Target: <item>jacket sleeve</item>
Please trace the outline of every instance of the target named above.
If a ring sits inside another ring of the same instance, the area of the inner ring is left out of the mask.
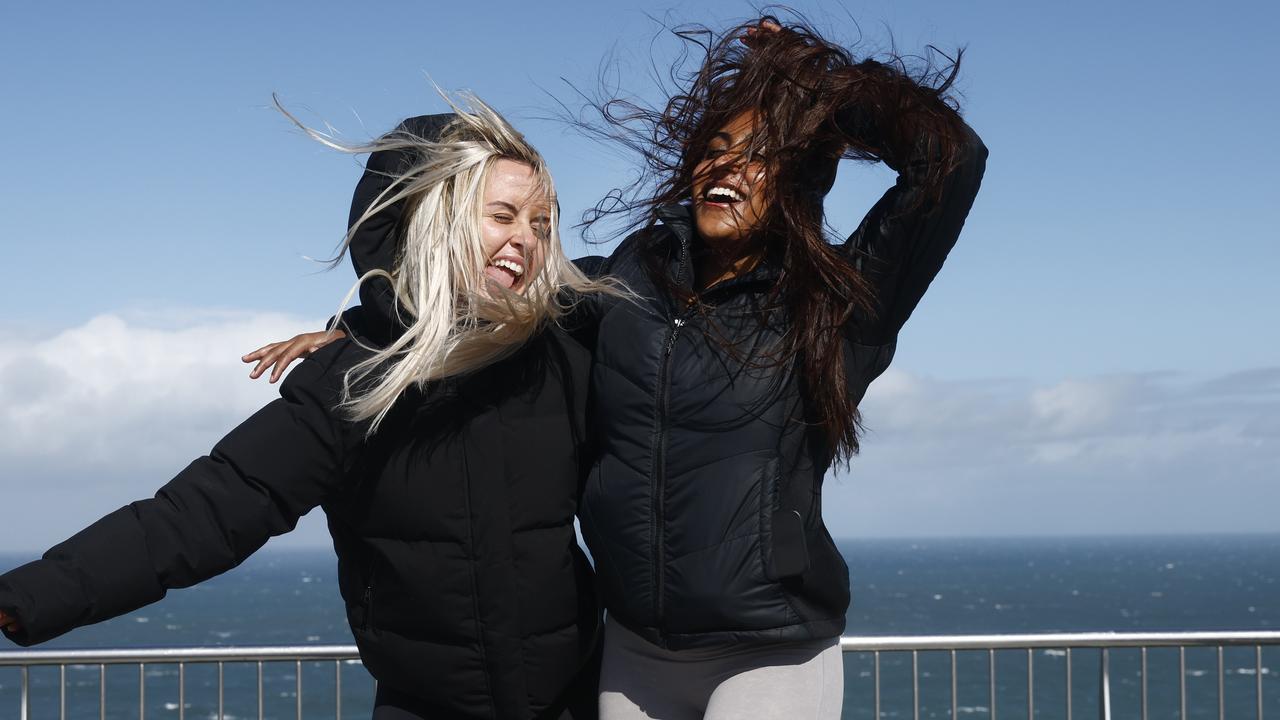
[[[366,219],[351,238],[349,253],[357,276],[362,276],[371,270],[378,269],[390,271],[394,265],[399,248],[399,230],[405,203],[401,201],[390,205]],[[395,180],[412,167],[417,159],[407,150],[380,150],[371,154],[353,195],[348,226],[353,226],[376,201],[393,186]],[[372,278],[360,287],[361,303],[371,309],[362,319],[369,333],[384,336],[393,334],[399,325],[395,318],[394,292],[386,278]],[[389,136],[406,133],[434,141],[454,117],[452,113],[413,117],[402,122]]]
[[[333,411],[342,374],[326,369],[319,360],[309,358],[291,373],[281,387],[281,398],[264,407],[218,442],[208,456],[197,459],[158,491],[154,498],[135,502],[106,516],[50,550],[43,557],[0,576],[0,608],[17,617],[22,631],[6,635],[21,646],[44,642],[77,627],[109,619],[162,599],[168,589],[187,587],[235,567],[275,535],[284,534],[342,483],[345,458],[358,435],[348,423],[336,419]]]
[[[905,142],[902,148],[884,147],[879,156],[899,174],[894,185],[876,203],[844,245],[844,251],[871,286],[875,312],[872,318],[857,318],[848,328],[848,336],[856,343],[869,346],[882,346],[892,343],[953,248],[979,188],[988,152],[979,137],[957,117],[961,138],[957,160],[943,173],[940,183],[931,189],[925,181],[937,161],[937,141],[923,132]],[[875,136],[875,121],[853,108],[837,119],[844,132],[861,137]]]
[[[559,321],[561,327],[580,343],[589,348],[594,348],[597,327],[604,312],[604,299],[599,293],[578,293],[566,288],[561,288],[561,303],[569,309]],[[607,274],[608,259],[602,256],[587,256],[573,260],[576,267],[589,278],[598,279]]]

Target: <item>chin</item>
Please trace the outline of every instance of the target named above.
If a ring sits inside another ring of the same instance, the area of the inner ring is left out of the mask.
[[[695,225],[700,238],[707,241],[722,242],[735,240],[740,234],[737,227],[714,220],[696,218]]]

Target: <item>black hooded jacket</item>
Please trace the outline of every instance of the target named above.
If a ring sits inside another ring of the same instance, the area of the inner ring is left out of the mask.
[[[660,223],[627,237],[609,258],[591,257],[577,261],[586,273],[620,278],[640,301],[608,296],[581,297],[567,326],[592,351],[590,428],[593,454],[578,516],[596,564],[597,581],[608,615],[658,645],[674,648],[835,637],[843,631],[849,600],[848,569],[822,521],[821,485],[833,457],[805,405],[796,369],[759,362],[785,332],[785,318],[763,307],[780,271],[775,257],[768,257],[752,271],[699,293],[706,313],[679,307],[664,285],[668,281],[693,292],[692,252],[697,241],[689,208],[677,204],[659,210]],[[900,175],[841,248],[873,289],[874,317],[856,316],[843,331],[847,389],[856,402],[893,359],[898,334],[953,248],[978,191],[988,150],[964,123],[958,156],[932,194],[925,189],[937,145],[928,136],[900,138],[901,148],[875,142],[873,121],[853,107],[838,119],[843,130],[881,148],[880,157]],[[395,252],[394,244],[359,248],[370,267],[389,267]],[[823,185],[830,187],[835,167],[822,167]],[[650,275],[654,265],[665,267],[665,283]],[[432,122],[431,118],[412,118],[406,125]]]
[[[605,298],[590,308],[593,316],[592,426],[599,449],[586,482],[580,516],[609,616],[656,644],[671,648],[835,637],[843,631],[849,599],[848,570],[822,521],[821,490],[832,456],[820,428],[809,422],[796,367],[760,362],[784,334],[786,319],[764,307],[780,268],[768,257],[750,272],[699,293],[704,313],[680,306],[651,274],[655,258],[672,283],[694,292],[691,251],[697,241],[689,208],[678,204],[660,210],[660,223],[628,237],[598,270],[624,280],[643,300],[638,304]],[[895,185],[878,201],[842,249],[874,289],[875,318],[858,317],[845,328],[843,344],[849,391],[857,401],[894,356],[897,335],[956,241],[979,186],[988,152],[966,125],[959,162],[949,169],[937,195],[924,193],[930,138],[909,138],[906,148],[885,148],[882,157],[900,174]]]
[[[598,614],[590,568],[576,541],[573,523],[579,493],[589,354],[560,329],[549,328],[508,359],[458,379],[406,391],[372,437],[337,410],[344,372],[368,354],[349,339],[328,346],[297,366],[281,386],[281,397],[252,416],[148,499],[125,506],[47,552],[42,559],[0,575],[0,609],[17,617],[22,629],[9,638],[27,646],[157,601],[170,589],[186,587],[231,569],[316,506],[323,507],[338,558],[340,592],[365,665],[379,682],[418,701],[417,710],[438,718],[503,718],[558,717],[571,685],[594,707],[592,671],[581,672],[597,641]],[[399,161],[375,154],[357,190],[355,216],[389,183],[385,171]],[[396,228],[397,216],[366,225],[356,245],[373,248]]]

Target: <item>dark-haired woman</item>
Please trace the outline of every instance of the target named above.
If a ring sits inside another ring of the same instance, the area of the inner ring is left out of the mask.
[[[591,386],[597,450],[579,512],[608,614],[599,706],[604,720],[712,718],[838,718],[844,676],[838,643],[849,601],[848,570],[822,521],[821,489],[827,469],[858,451],[859,403],[871,381],[888,368],[899,332],[954,245],[979,187],[987,150],[945,97],[956,70],[909,75],[900,64],[858,60],[800,24],[783,27],[767,18],[735,29],[716,38],[692,84],[660,111],[612,107],[604,117],[632,125],[659,189],[654,196],[629,205],[643,225],[607,259],[592,262],[594,269],[622,280],[642,301],[596,298],[585,324],[594,355]],[[832,246],[823,234],[823,203],[841,157],[883,161],[899,176],[846,242]],[[290,359],[299,345],[271,347],[267,360]]]
[[[645,299],[641,304],[605,301],[596,309],[592,393],[599,452],[587,478],[580,515],[608,613],[600,713],[605,720],[709,718],[838,718],[844,677],[838,643],[850,598],[847,568],[822,521],[821,488],[827,468],[858,451],[858,402],[894,355],[896,337],[957,239],[985,169],[986,148],[944,98],[955,68],[932,84],[893,65],[855,59],[802,25],[784,27],[767,18],[724,34],[714,43],[692,85],[660,112],[621,114],[650,124],[647,158],[659,184],[657,196],[632,206],[657,220],[627,238],[601,267]],[[823,234],[823,202],[841,157],[880,160],[898,172],[897,179],[844,244],[830,245]]]

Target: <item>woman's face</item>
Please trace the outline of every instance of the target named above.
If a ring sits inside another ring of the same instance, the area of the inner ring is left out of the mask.
[[[697,230],[702,239],[714,245],[739,242],[762,223],[770,200],[771,189],[766,157],[758,152],[749,156],[752,137],[757,128],[757,114],[753,111],[746,111],[734,117],[719,130],[708,145],[703,159],[695,166],[693,185],[693,209]]]
[[[547,194],[532,167],[524,163],[507,159],[498,159],[489,170],[484,190],[481,227],[483,249],[488,259],[484,272],[487,278],[501,287],[521,294],[540,270],[545,253],[544,244],[550,236],[551,211]]]

